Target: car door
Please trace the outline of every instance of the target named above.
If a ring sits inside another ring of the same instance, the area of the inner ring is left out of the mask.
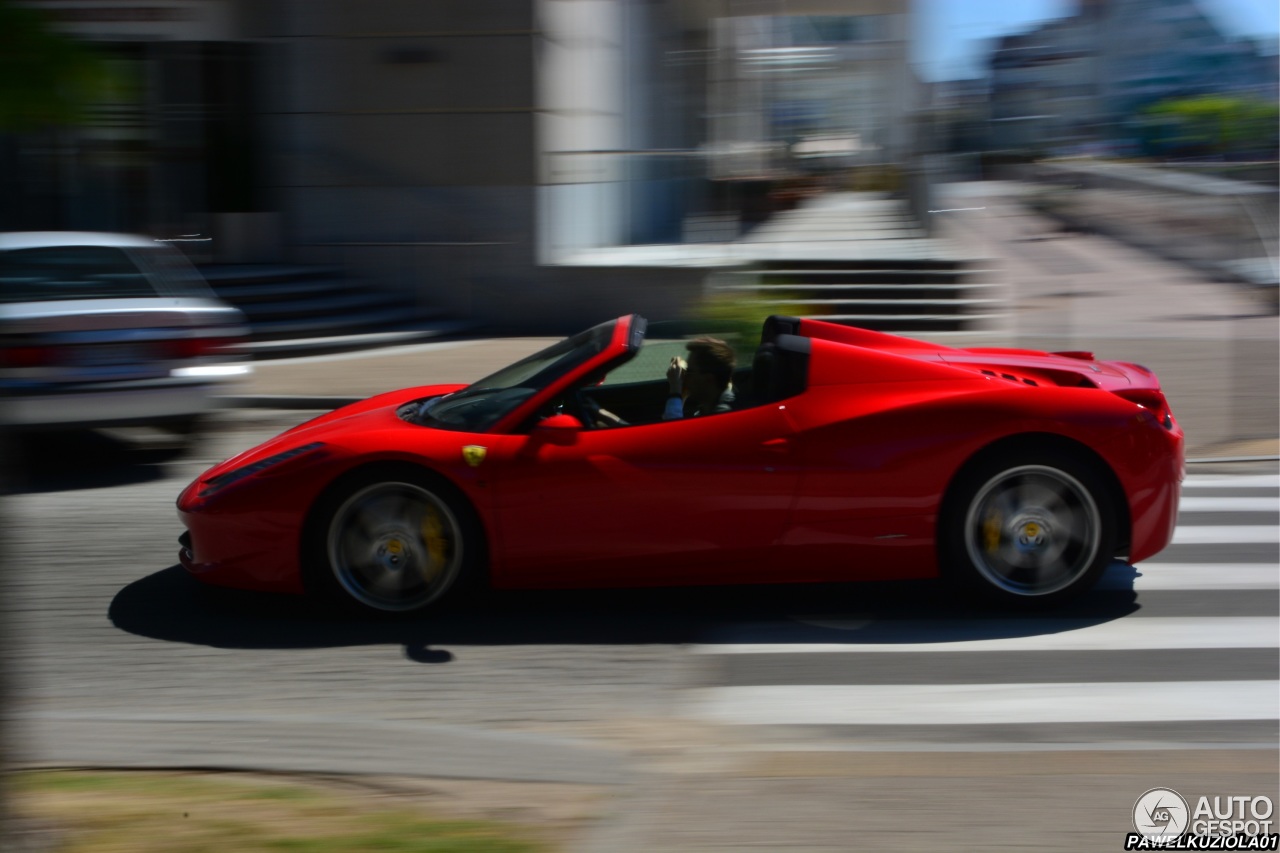
[[[786,529],[798,480],[792,426],[784,404],[772,404],[735,412],[609,429],[533,429],[530,434],[502,436],[490,450],[495,491],[495,582],[500,585],[601,586],[755,581],[778,574],[776,547]]]

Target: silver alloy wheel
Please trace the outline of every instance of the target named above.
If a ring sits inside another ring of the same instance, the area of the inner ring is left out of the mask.
[[[1089,490],[1076,478],[1057,468],[1041,465],[1026,465],[1002,471],[981,487],[970,502],[964,525],[964,541],[969,560],[981,577],[1001,591],[1027,597],[1046,596],[1067,588],[1087,574],[1098,555],[1103,527],[1098,507]]]
[[[346,498],[333,516],[326,539],[329,564],[339,585],[356,601],[372,609],[389,612],[406,612],[426,606],[444,593],[455,581],[462,565],[463,535],[456,516],[440,498],[421,486],[403,482],[384,482],[365,487]]]

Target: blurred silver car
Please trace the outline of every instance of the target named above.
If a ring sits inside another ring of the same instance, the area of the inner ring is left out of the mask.
[[[248,334],[242,313],[219,300],[182,254],[166,244],[139,236],[80,232],[0,232],[0,422],[14,428],[146,425],[168,427],[180,434],[190,433],[203,415],[215,406],[214,393],[227,382],[247,374],[251,367],[233,350]]]

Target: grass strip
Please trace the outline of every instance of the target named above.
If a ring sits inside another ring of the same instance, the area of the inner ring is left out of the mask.
[[[37,849],[60,853],[196,853],[346,853],[350,851],[387,851],[391,853],[539,853],[552,849],[532,839],[522,826],[486,821],[439,818],[408,805],[371,794],[339,794],[316,785],[258,776],[154,772],[40,771],[23,771],[11,775],[12,808],[28,832],[39,836]]]

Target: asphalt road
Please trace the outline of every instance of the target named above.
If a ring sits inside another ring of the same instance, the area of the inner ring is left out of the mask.
[[[206,466],[307,417],[306,413],[235,412],[190,456],[177,459],[101,437],[84,443],[37,442],[23,453],[18,494],[7,501],[13,677],[12,732],[18,758],[32,763],[215,767],[489,778],[618,786],[624,804],[582,849],[738,849],[751,841],[766,849],[844,849],[854,831],[868,848],[924,849],[940,843],[1015,847],[1063,830],[1042,800],[1057,797],[1097,824],[1084,842],[1053,836],[1076,849],[1119,849],[1134,799],[1150,786],[1181,784],[1194,794],[1278,794],[1276,768],[1280,662],[1280,478],[1273,466],[1195,475],[1175,546],[1138,571],[1116,565],[1097,592],[1069,610],[1023,619],[961,609],[929,583],[774,589],[502,594],[427,620],[337,622],[295,599],[211,592],[190,581],[176,565],[176,494]],[[940,825],[919,826],[913,843],[896,833],[922,797],[978,834],[959,842]],[[993,836],[979,816],[1013,801],[1024,811]]]

